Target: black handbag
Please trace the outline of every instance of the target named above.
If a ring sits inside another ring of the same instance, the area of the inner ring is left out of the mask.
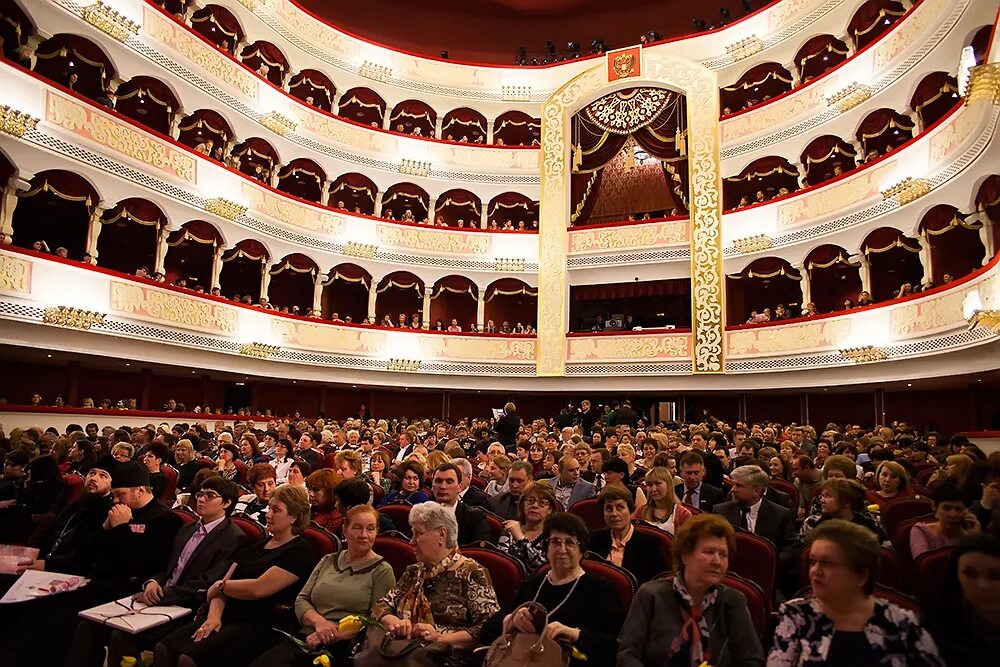
[[[450,646],[441,642],[424,642],[418,638],[406,639],[393,638],[381,627],[368,627],[362,649],[355,655],[354,662],[355,667],[441,667],[451,652]]]

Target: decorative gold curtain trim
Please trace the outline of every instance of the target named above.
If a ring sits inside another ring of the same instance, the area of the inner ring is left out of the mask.
[[[464,202],[456,201],[449,197],[449,198],[441,202],[436,203],[435,211],[440,211],[444,206],[451,205],[463,207],[471,206],[476,215],[481,215],[481,208],[478,203],[471,199]]]
[[[530,213],[530,206],[523,202],[518,202],[511,204],[507,204],[498,202],[488,209],[488,215],[494,215],[499,208],[508,209],[521,208]]]
[[[166,221],[158,220],[144,220],[136,217],[130,213],[127,209],[123,209],[120,213],[109,219],[101,217],[102,224],[111,224],[124,217],[141,225],[148,226],[158,226],[164,223]]]
[[[675,143],[676,139],[676,135],[670,136],[661,135],[650,126],[648,126],[644,129],[649,133],[655,138],[660,141],[666,143]]]
[[[250,147],[251,146],[247,146],[241,151],[232,155],[232,157],[236,158],[240,158],[249,152],[251,155],[267,160],[269,165],[273,166],[274,160],[271,156],[258,152]]]
[[[807,266],[808,270],[828,268],[837,264],[843,264],[852,267],[860,267],[861,263],[854,263],[850,262],[847,256],[842,252],[832,260],[826,263],[809,262]]]
[[[912,132],[914,125],[911,121],[908,127],[904,122],[899,121],[895,118],[891,118],[881,129],[873,133],[862,133],[861,136],[863,140],[871,139],[879,136],[889,129],[900,129],[905,131]]]
[[[231,255],[222,258],[223,263],[229,262],[242,257],[254,261],[259,261],[263,262],[268,259],[268,255],[252,255],[240,248],[235,248]]]
[[[523,287],[516,290],[511,290],[507,291],[494,288],[489,291],[489,295],[484,299],[484,303],[489,303],[494,298],[499,295],[507,296],[520,294],[537,297],[538,290],[530,287]]]
[[[223,128],[214,128],[208,121],[199,118],[186,125],[179,125],[179,131],[186,131],[192,129],[198,129],[205,128],[210,132],[224,138],[228,136]]]
[[[202,239],[194,235],[188,230],[185,227],[180,230],[176,230],[183,232],[177,241],[173,242],[168,242],[168,246],[173,247],[180,245],[187,240],[191,240],[200,244],[216,246],[216,239],[208,240]]]
[[[789,84],[793,84],[793,80],[790,76],[786,77],[779,72],[773,71],[770,72],[761,79],[757,81],[740,84],[735,84],[732,86],[727,86],[722,89],[726,91],[747,90],[754,86],[758,86],[765,83],[770,79],[775,79]]]
[[[369,287],[369,278],[362,276],[358,278],[351,278],[338,271],[321,283],[324,286],[328,286],[338,279],[347,282],[357,284],[359,283],[364,285],[365,287]]]
[[[980,202],[978,205],[978,210],[985,212],[985,209],[1000,203],[1000,195],[990,201],[986,202]]]
[[[417,199],[421,205],[425,205],[423,199],[420,195],[400,192],[397,192],[392,194],[389,198],[383,200],[383,212],[385,209],[386,204],[393,202],[396,198]]]
[[[953,86],[950,81],[946,81],[944,85],[940,88],[938,93],[915,107],[914,111],[918,112],[926,106],[934,102],[944,95],[952,93],[958,92],[957,87]]]
[[[475,298],[475,292],[472,286],[468,286],[464,289],[457,289],[441,285],[431,296],[432,300],[437,298],[445,291],[457,294],[468,294]]]
[[[799,62],[800,69],[804,67],[807,62],[813,58],[823,55],[824,52],[834,53],[842,55],[846,55],[850,52],[846,48],[842,50],[832,43],[831,43],[816,53],[804,56],[802,58]]]
[[[421,290],[419,281],[415,281],[411,283],[398,283],[391,279],[384,285],[376,290],[376,294],[380,294],[392,287],[407,290],[412,288],[419,294]]]
[[[888,251],[898,247],[913,253],[919,253],[921,249],[920,250],[919,244],[916,248],[907,245],[905,237],[900,237],[884,247],[876,248],[867,245],[863,249],[864,254],[880,253]]]
[[[255,50],[242,56],[244,62],[249,58],[251,58],[255,56],[270,67],[274,67],[283,71],[286,69],[287,65],[283,63],[267,59],[261,51],[261,47],[259,45]]]
[[[45,54],[36,52],[36,57],[42,59],[48,59],[58,57],[67,57],[71,52],[74,57],[87,64],[96,67],[100,69],[102,79],[107,76],[106,68],[105,64],[99,61],[91,60],[83,56],[75,49],[68,49],[66,46],[61,48],[49,54]]]
[[[293,83],[288,84],[290,89],[301,85],[304,83],[308,84],[311,88],[322,90],[327,93],[328,97],[332,98],[334,93],[326,84],[313,81],[309,76],[300,76],[298,82],[293,79]]]
[[[894,11],[887,8],[882,8],[871,24],[865,28],[855,31],[854,35],[857,37],[863,36],[873,30],[887,16],[899,17],[904,15],[906,11]]]
[[[272,268],[269,272],[272,276],[277,275],[285,271],[290,271],[301,274],[316,274],[316,269],[311,267],[304,269],[299,269],[294,267],[287,261],[283,261],[282,263]]]
[[[317,184],[321,184],[322,180],[318,174],[303,168],[297,167],[289,169],[286,165],[285,171],[279,171],[278,176],[279,179],[283,179],[291,175],[304,174],[311,177],[316,180]]]
[[[390,117],[390,122],[394,121],[401,117],[411,118],[415,120],[420,120],[424,119],[433,124],[434,121],[431,118],[430,112],[425,112],[418,114],[411,113],[405,110],[401,110]]]
[[[671,164],[672,162],[685,161],[686,163],[687,157],[682,158],[677,158],[661,160],[662,166],[671,174],[671,179],[675,184],[673,191],[685,208],[688,206],[688,198],[681,175],[675,167]]]
[[[946,227],[939,230],[921,229],[921,234],[925,236],[938,236],[946,233],[958,227],[962,227],[971,230],[977,230],[981,229],[983,225],[981,221],[975,220],[968,223],[957,216],[955,216]]]
[[[341,111],[346,105],[355,104],[363,108],[376,108],[382,111],[384,103],[367,103],[363,102],[355,96],[351,96],[347,101],[341,100],[340,107]]]
[[[598,171],[596,170],[591,172],[591,176],[587,183],[583,196],[571,215],[570,222],[571,224],[575,222],[581,214],[591,193],[592,189],[597,177]]]
[[[786,271],[786,270],[783,266],[776,271],[771,273],[761,273],[750,270],[745,277],[750,278],[756,278],[765,279],[779,276],[783,276],[796,281],[801,281],[802,279],[801,275],[796,276]]]
[[[731,177],[726,177],[726,181],[734,182],[749,181],[757,177],[765,177],[779,172],[791,176],[798,176],[798,172],[785,169],[782,165],[780,165],[770,171],[766,172],[752,172],[749,174],[743,176]]]
[[[219,23],[214,14],[210,12],[205,17],[199,18],[191,18],[191,23],[199,23],[209,21],[214,24],[219,31],[228,36],[234,38],[240,33],[236,32],[231,32],[224,29]]]
[[[457,118],[451,118],[448,122],[442,126],[442,131],[443,131],[451,127],[452,125],[457,124],[468,127],[473,127],[479,130],[483,133],[486,133],[486,129],[481,120],[474,120],[464,121]]]
[[[375,202],[375,197],[367,186],[351,186],[343,182],[330,192],[331,196],[345,189],[355,192],[364,192],[371,201]]]
[[[523,121],[503,120],[495,130],[495,132],[499,132],[509,125],[517,127],[521,127],[526,125],[533,128],[541,128],[541,122],[529,121]]]
[[[92,207],[94,203],[89,195],[83,196],[73,196],[60,191],[49,183],[47,179],[36,188],[25,191],[18,191],[16,196],[24,198],[31,197],[41,192],[49,192],[62,199],[74,202],[83,202],[88,208]]]
[[[165,107],[169,113],[173,110],[166,101],[158,98],[147,88],[140,87],[132,92],[117,96],[118,101],[126,100],[138,95],[140,99],[144,96],[161,106]]]
[[[845,151],[840,145],[834,145],[834,147],[827,153],[823,156],[819,158],[806,157],[806,164],[813,164],[826,161],[828,159],[836,153],[838,153],[850,157],[856,157],[857,153],[853,146],[849,146],[851,150],[850,152]]]

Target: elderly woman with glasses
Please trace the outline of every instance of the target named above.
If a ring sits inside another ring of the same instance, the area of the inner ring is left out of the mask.
[[[570,513],[556,512],[545,518],[542,536],[550,571],[527,578],[509,608],[503,610],[488,621],[483,630],[483,642],[491,641],[502,634],[517,632],[539,633],[558,642],[572,645],[586,660],[579,656],[570,659],[570,667],[615,664],[616,637],[622,626],[625,613],[614,585],[601,575],[583,570],[580,562],[587,550],[589,533],[582,519]]]
[[[443,644],[448,651],[445,667],[462,667],[473,664],[471,649],[478,645],[482,624],[500,609],[487,571],[475,561],[461,555],[457,547],[458,525],[453,511],[437,503],[428,502],[414,506],[408,516],[417,563],[407,567],[397,585],[377,603],[372,611],[372,617],[380,622],[388,634],[397,638],[415,638],[426,642]],[[356,667],[365,667],[366,646],[355,660]]]
[[[505,521],[505,530],[498,542],[499,549],[522,561],[528,573],[533,573],[547,562],[547,549],[543,532],[543,522],[556,508],[557,504],[555,496],[549,485],[540,483],[531,483],[525,489],[518,504],[518,519]]]

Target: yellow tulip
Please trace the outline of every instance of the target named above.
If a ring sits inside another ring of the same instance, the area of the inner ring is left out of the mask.
[[[328,655],[323,654],[315,658],[313,662],[314,665],[320,665],[320,667],[330,667],[331,665],[330,659]]]
[[[138,663],[137,658],[130,656],[124,656],[121,661],[120,667],[136,667],[137,663]]]
[[[878,504],[872,504],[868,505],[867,508],[870,513],[878,513],[880,512],[880,508]]]
[[[364,625],[362,619],[355,615],[350,615],[343,618],[338,625],[338,633],[354,633],[359,631]]]
[[[582,661],[588,661],[588,656],[580,651],[577,647],[571,645],[571,658]]]

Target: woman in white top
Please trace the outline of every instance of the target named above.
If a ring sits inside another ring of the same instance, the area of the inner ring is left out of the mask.
[[[280,485],[287,482],[288,474],[289,469],[294,461],[291,453],[293,447],[291,441],[286,438],[282,438],[277,441],[275,451],[275,456],[269,463],[275,468],[276,478],[276,483]]]
[[[512,462],[506,454],[498,454],[493,456],[487,465],[486,469],[490,479],[485,488],[484,493],[489,497],[496,496],[509,490],[509,486],[507,482],[507,475]]]

